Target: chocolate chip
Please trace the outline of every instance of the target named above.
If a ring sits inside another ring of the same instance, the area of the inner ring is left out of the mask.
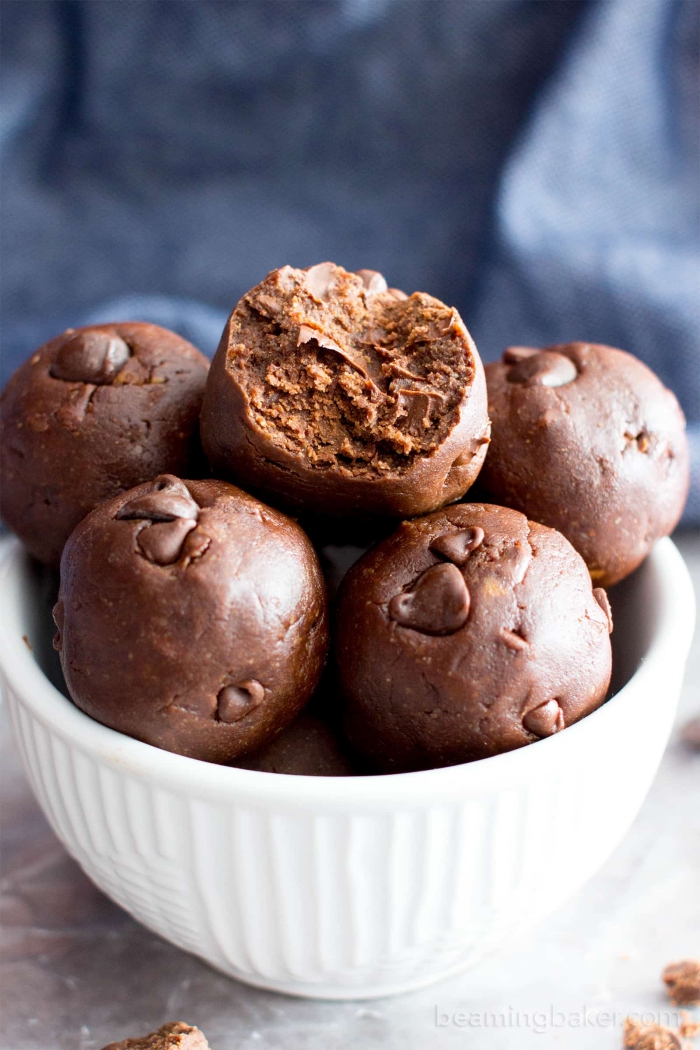
[[[388,288],[388,294],[398,301],[406,301],[409,297],[406,293],[399,289],[395,288]]]
[[[522,346],[507,347],[502,356],[503,362],[509,364],[517,364],[522,361],[530,358],[541,351],[537,348]]]
[[[398,395],[403,399],[402,406],[405,410],[406,420],[406,429],[409,433],[413,433],[417,430],[422,430],[430,424],[431,397],[427,392],[410,389],[402,389]]]
[[[280,302],[273,297],[268,295],[260,294],[254,304],[257,307],[262,307],[263,311],[275,318],[280,314],[282,307]]]
[[[56,421],[62,426],[69,430],[74,431],[78,430],[84,422],[94,394],[97,388],[94,383],[83,383],[83,385],[67,387],[65,400],[55,413]]]
[[[238,685],[227,685],[220,690],[217,697],[216,719],[229,724],[239,721],[252,711],[257,708],[264,698],[264,688],[260,682],[253,679],[242,682]]]
[[[307,290],[312,297],[318,301],[323,302],[328,300],[330,288],[332,285],[336,268],[335,264],[329,262],[325,262],[316,265],[310,268],[306,271],[306,286]]]
[[[139,532],[137,539],[138,545],[147,560],[159,565],[166,565],[174,563],[180,558],[185,538],[189,532],[196,528],[196,521],[191,519],[178,517],[170,521],[163,521],[152,524]]]
[[[507,372],[508,382],[525,384],[531,386],[559,387],[572,382],[577,378],[578,372],[576,366],[572,360],[564,355],[551,351],[542,351],[522,358]]]
[[[117,519],[146,519],[165,522],[178,518],[197,519],[199,508],[182,481],[171,475],[161,475],[155,481],[151,491],[135,497],[126,503],[117,514]]]
[[[343,351],[339,344],[319,330],[310,326],[304,324],[300,325],[297,340],[297,346],[310,342],[314,340],[322,347],[342,354]]]
[[[50,369],[50,374],[59,380],[103,385],[111,383],[114,378],[129,358],[131,352],[126,342],[117,336],[104,332],[87,331],[74,333],[61,345],[55,360]]]
[[[368,269],[362,269],[355,272],[361,278],[365,289],[369,294],[374,294],[387,291],[387,284],[383,275],[379,272]]]
[[[189,533],[186,538],[183,549],[183,555],[191,560],[194,560],[202,556],[208,549],[211,543],[211,537],[198,530]]]
[[[526,730],[539,737],[547,737],[565,728],[563,712],[556,699],[550,699],[527,713],[523,719],[523,725]]]
[[[410,591],[394,596],[390,601],[388,607],[389,616],[401,626],[413,629],[429,635],[447,635],[455,632],[464,626],[469,615],[470,597],[464,578],[457,567],[449,562],[433,566],[424,572]]]
[[[451,562],[458,566],[463,566],[471,552],[481,545],[484,539],[484,530],[478,526],[473,526],[462,530],[445,532],[435,537],[430,544],[430,550],[441,555]]]
[[[316,340],[319,346],[335,353],[347,363],[358,371],[374,386],[373,382],[367,369],[367,363],[361,352],[350,348],[343,348],[332,339],[319,330],[306,325],[300,325],[297,341],[297,346]]]
[[[64,606],[62,601],[57,602],[52,611],[52,615],[57,628],[56,634],[53,639],[53,648],[59,651],[62,649],[62,634],[64,619]]]
[[[471,463],[475,456],[483,445],[490,443],[490,437],[491,429],[490,424],[485,431],[477,438],[472,439],[470,445],[464,448],[459,454],[452,464],[452,468],[465,466]]]
[[[611,606],[606,591],[602,588],[595,588],[592,593],[594,598],[605,614],[608,622],[608,633],[611,633],[613,629],[613,619]]]
[[[529,644],[523,636],[517,632],[506,628],[502,628],[500,634],[505,645],[509,648],[516,651],[524,651],[529,648]]]
[[[624,434],[626,441],[630,443],[636,443],[638,450],[643,453],[648,453],[651,446],[650,436],[643,428],[639,433],[634,434],[627,430]]]

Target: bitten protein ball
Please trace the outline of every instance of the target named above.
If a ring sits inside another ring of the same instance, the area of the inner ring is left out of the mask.
[[[490,415],[493,423],[492,442],[478,482],[487,496],[563,533],[585,560],[594,581],[608,587],[633,571],[647,555],[655,540],[673,531],[683,511],[689,485],[689,456],[684,417],[676,398],[646,365],[626,352],[606,346],[575,342],[546,348],[512,347],[506,350],[501,361],[486,365]]]
[[[172,332],[152,324],[131,322],[68,330],[41,348],[13,374],[0,398],[0,443],[3,481],[0,491],[0,515],[38,560],[57,567],[65,541],[79,521],[98,504],[165,471],[186,476],[201,473],[198,422],[209,362],[196,348]]]
[[[491,505],[461,504],[404,524],[388,539],[369,551],[349,572],[339,591],[337,658],[346,705],[346,727],[350,741],[380,772],[397,772],[455,764],[509,751],[560,731],[598,707],[605,698],[611,676],[611,615],[605,590],[593,588],[584,562],[560,533],[529,521],[517,511]]]
[[[335,516],[416,516],[461,498],[473,482],[483,462],[489,437],[484,375],[478,352],[457,311],[421,292],[410,296],[389,287],[380,273],[367,270],[350,273],[332,263],[322,263],[303,271],[286,266],[273,272],[239,302],[228,321],[208,379],[201,420],[202,441],[213,470],[265,493],[292,509]]]
[[[103,724],[161,748],[212,762],[228,762],[265,744],[297,715],[319,683],[328,641],[326,593],[319,564],[309,540],[295,522],[233,486],[216,480],[185,482],[165,474],[98,507],[81,522],[67,542],[61,562],[61,586],[54,616],[58,629],[55,642],[70,695],[77,706]]]

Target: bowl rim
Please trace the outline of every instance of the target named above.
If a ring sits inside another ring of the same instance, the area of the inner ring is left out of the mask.
[[[594,747],[597,736],[613,731],[616,719],[621,726],[647,682],[664,679],[668,665],[683,668],[691,644],[695,618],[694,592],[688,569],[671,538],[659,539],[642,566],[650,576],[655,609],[646,611],[652,620],[650,641],[638,667],[622,688],[601,707],[559,734],[509,752],[464,764],[415,772],[347,777],[322,777],[271,773],[209,763],[169,752],[110,729],[83,713],[47,679],[24,637],[18,607],[29,556],[17,539],[9,540],[0,561],[0,670],[17,699],[55,736],[112,769],[186,795],[239,803],[336,808],[351,812],[358,807],[402,804],[406,808],[426,807],[437,799],[456,798],[542,779],[555,768],[566,768],[582,748]],[[667,694],[658,689],[658,703],[664,703]]]

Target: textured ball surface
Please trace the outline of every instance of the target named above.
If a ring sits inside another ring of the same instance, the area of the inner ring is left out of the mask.
[[[682,513],[689,485],[689,454],[683,414],[675,397],[646,365],[626,352],[602,345],[571,343],[544,348],[512,347],[506,350],[501,361],[486,365],[492,440],[478,483],[491,500],[518,509],[530,518],[561,531],[587,562],[593,581],[607,587],[631,573],[647,555],[655,540],[673,531]]]
[[[95,508],[76,528],[65,547],[61,565],[61,586],[54,616],[58,629],[56,640],[69,693],[78,707],[103,724],[156,746],[187,756],[224,763],[265,744],[297,715],[319,683],[328,643],[326,592],[317,557],[305,534],[294,521],[231,485],[220,481],[183,481],[167,474]]]
[[[352,744],[380,771],[396,772],[461,763],[512,750],[562,730],[599,706],[605,698],[611,674],[611,617],[605,590],[593,590],[585,563],[562,535],[508,508],[476,504],[461,504],[406,523],[360,559],[340,586],[336,654],[346,705],[346,728]]]
[[[57,567],[65,541],[79,521],[98,504],[165,471],[186,476],[199,472],[201,457],[198,434],[198,420],[209,362],[194,346],[172,332],[152,324],[132,322],[68,330],[41,348],[12,375],[0,398],[0,443],[3,483],[0,489],[0,515],[38,560]]]

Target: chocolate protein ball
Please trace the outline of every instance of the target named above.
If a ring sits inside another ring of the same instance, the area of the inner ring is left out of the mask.
[[[0,491],[0,515],[38,560],[57,567],[65,541],[79,521],[98,504],[165,471],[188,476],[202,472],[198,433],[198,419],[209,362],[195,347],[171,331],[151,324],[131,322],[67,330],[39,350],[14,373],[0,397],[0,443],[3,481]]]
[[[336,647],[339,671],[346,702],[346,727],[350,741],[379,771],[396,772],[455,764],[512,750],[562,730],[598,707],[605,697],[611,675],[611,615],[605,591],[593,588],[585,564],[563,536],[510,509],[489,505],[461,504],[404,524],[388,539],[369,551],[349,572],[340,588]]]
[[[291,724],[260,750],[239,759],[233,763],[236,767],[272,773],[313,776],[353,776],[358,771],[339,735],[327,720],[305,708]]]
[[[322,263],[304,271],[287,266],[272,272],[239,302],[228,321],[208,379],[201,419],[202,443],[215,473],[234,478],[292,509],[334,516],[414,516],[437,508],[460,498],[473,482],[483,462],[489,437],[484,375],[478,352],[457,311],[424,293],[405,294],[387,286],[382,274],[367,270],[350,273],[332,263]]]
[[[130,1038],[117,1043],[111,1043],[102,1050],[209,1050],[209,1044],[200,1029],[180,1022],[164,1024],[156,1031],[146,1036],[139,1038]]]
[[[635,570],[658,538],[672,532],[682,513],[689,485],[689,456],[684,417],[677,400],[648,367],[628,353],[607,346],[577,342],[545,348],[513,347],[506,350],[501,361],[486,366],[490,414],[493,426],[492,441],[479,480],[480,487],[492,501],[510,506],[563,533],[586,561],[593,581],[607,587]]]
[[[165,474],[98,507],[81,522],[67,542],[61,562],[61,584],[54,616],[58,629],[55,641],[69,693],[78,707],[103,724],[154,745],[186,756],[223,763],[260,747],[292,721],[314,691],[322,671],[328,640],[326,594],[319,563],[309,540],[295,522],[228,483],[213,480],[185,482]]]

